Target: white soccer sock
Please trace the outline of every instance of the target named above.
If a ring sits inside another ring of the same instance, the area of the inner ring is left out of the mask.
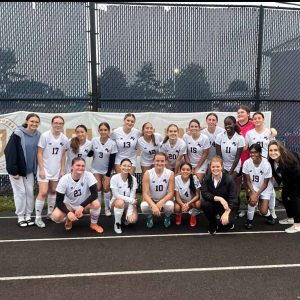
[[[42,212],[44,205],[44,200],[42,200],[36,199],[35,206],[35,210],[36,218],[41,218]]]
[[[91,221],[92,224],[97,224],[98,222],[99,217],[101,209],[100,207],[96,209],[90,209],[90,213]]]
[[[109,208],[110,201],[111,197],[111,192],[104,192],[104,200],[105,208]]]
[[[100,212],[99,215],[101,213],[102,199],[102,192],[100,192],[102,191],[98,192],[98,199],[100,203]]]
[[[115,220],[115,224],[117,223],[121,224],[121,220],[124,210],[124,208],[118,208],[114,207],[114,214]]]
[[[269,208],[267,212],[264,216],[267,217],[271,215]]]
[[[274,188],[273,191],[271,194],[271,196],[269,202],[269,208],[271,211],[275,209],[276,200],[276,196]]]
[[[56,194],[48,194],[47,202],[48,204],[48,215],[52,214],[52,212],[53,212],[56,200]]]
[[[253,220],[256,206],[255,207],[248,205],[247,215],[247,219],[249,220]]]

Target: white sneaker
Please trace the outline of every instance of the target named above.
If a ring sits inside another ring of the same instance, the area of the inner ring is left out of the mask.
[[[292,226],[286,229],[285,230],[286,233],[293,233],[300,232],[300,227],[295,227],[295,225]]]
[[[114,229],[115,233],[120,234],[122,234],[121,224],[119,223],[115,223],[114,225]]]
[[[275,209],[271,209],[273,210],[270,210],[271,214],[273,218],[273,219],[277,219],[277,215],[276,214]]]
[[[294,224],[294,219],[292,218],[287,218],[279,220],[279,224],[285,225]]]
[[[105,208],[105,215],[107,216],[111,216],[112,215],[111,212],[109,208]]]
[[[35,225],[40,228],[45,228],[46,227],[44,222],[43,222],[41,218],[36,218],[35,221]]]

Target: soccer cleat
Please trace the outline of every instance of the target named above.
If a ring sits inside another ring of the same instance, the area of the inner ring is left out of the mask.
[[[115,223],[114,225],[114,229],[115,233],[120,234],[122,234],[121,224],[119,223]]]
[[[177,214],[176,217],[175,221],[176,225],[181,225],[182,218],[182,214],[180,213],[181,214]]]
[[[164,220],[164,224],[165,228],[167,228],[171,226],[171,216],[165,216]]]
[[[251,220],[247,220],[245,224],[244,225],[246,229],[251,229],[253,225],[252,224],[253,221]]]
[[[97,232],[98,233],[103,233],[104,231],[103,229],[100,225],[92,223],[90,225],[90,229]]]
[[[196,216],[192,215],[190,217],[190,225],[191,227],[195,227],[197,223],[197,221]]]
[[[66,231],[68,231],[72,229],[72,224],[73,226],[72,222],[73,221],[71,221],[67,218],[66,217],[66,221],[64,226]]]
[[[276,222],[274,218],[273,219],[272,215],[268,215],[270,216],[266,217],[266,223],[270,225],[274,225]]]
[[[294,224],[294,219],[292,218],[287,218],[279,220],[279,224],[284,225],[290,225]]]
[[[285,230],[286,233],[295,233],[300,232],[300,227],[295,227],[295,225],[292,226],[286,229]]]
[[[112,215],[110,209],[109,208],[105,208],[105,215],[109,217],[110,216]]]
[[[154,216],[150,215],[147,217],[147,221],[146,224],[147,228],[151,229],[154,225],[153,221],[153,217]]]
[[[35,221],[35,225],[40,228],[45,228],[46,226],[44,222],[43,222],[41,218],[36,218]]]

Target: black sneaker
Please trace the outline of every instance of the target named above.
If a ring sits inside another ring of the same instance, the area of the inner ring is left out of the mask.
[[[218,227],[209,227],[208,232],[209,233],[212,235],[216,234],[216,233],[218,229]]]
[[[274,225],[276,222],[272,215],[268,215],[270,216],[266,217],[266,223],[270,225]]]
[[[252,228],[252,224],[253,220],[247,220],[245,224],[244,225],[246,229],[251,229]]]

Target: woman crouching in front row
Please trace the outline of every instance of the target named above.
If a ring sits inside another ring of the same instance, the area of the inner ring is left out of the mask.
[[[100,203],[97,197],[97,181],[91,172],[85,171],[86,164],[84,159],[80,157],[76,157],[72,161],[71,173],[64,175],[59,181],[56,190],[56,207],[52,213],[51,218],[54,222],[59,223],[65,221],[65,230],[71,230],[72,228],[73,222],[83,217],[83,214],[89,212],[91,216],[91,220],[90,229],[99,233],[103,233],[103,228],[97,224],[100,213]]]

